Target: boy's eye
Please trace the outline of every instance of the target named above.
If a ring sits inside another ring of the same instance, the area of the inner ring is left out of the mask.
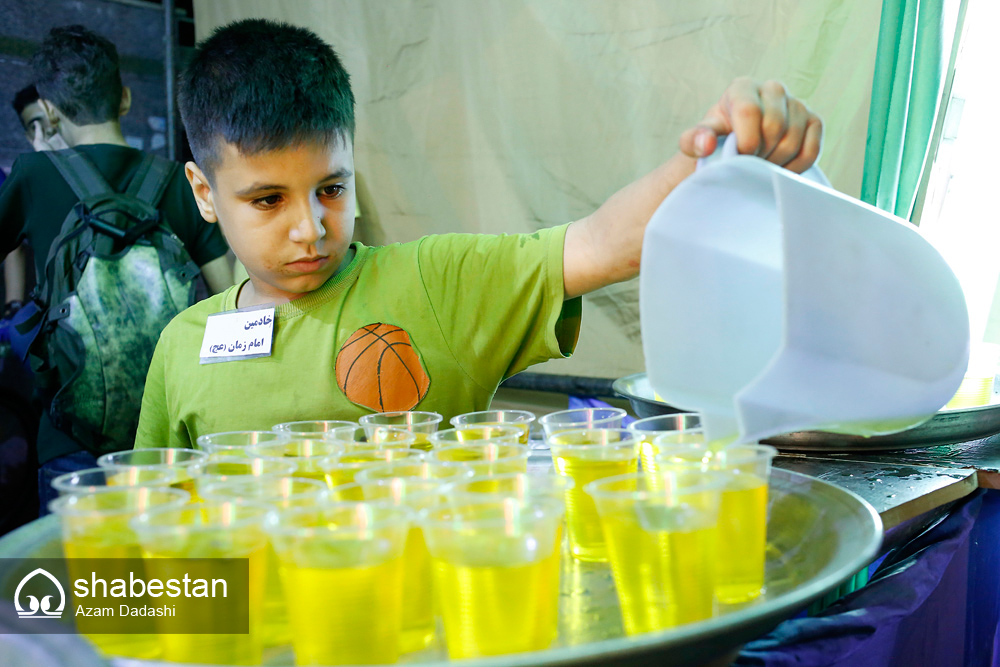
[[[330,197],[339,197],[347,189],[343,186],[338,184],[336,185],[332,185],[324,186],[320,191],[323,196]]]
[[[281,200],[281,196],[276,194],[252,200],[252,204],[260,208],[274,208]]]

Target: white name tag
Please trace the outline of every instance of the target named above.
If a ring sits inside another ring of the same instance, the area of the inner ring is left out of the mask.
[[[208,317],[200,353],[200,364],[206,364],[270,356],[272,344],[275,313],[275,305],[265,305],[213,314]]]

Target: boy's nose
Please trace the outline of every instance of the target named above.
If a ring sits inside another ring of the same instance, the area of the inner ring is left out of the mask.
[[[315,244],[326,235],[326,230],[323,224],[323,206],[317,202],[309,202],[298,215],[298,221],[290,231],[290,239],[296,243]]]

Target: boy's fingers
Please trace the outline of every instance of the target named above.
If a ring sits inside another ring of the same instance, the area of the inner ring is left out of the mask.
[[[822,122],[818,116],[810,113],[799,154],[783,166],[797,173],[802,173],[812,166],[818,159],[821,151],[822,133]]]
[[[762,146],[762,138],[761,129],[763,118],[763,104],[757,84],[748,78],[739,78],[732,82],[724,95],[720,105],[727,119],[732,131],[736,133],[738,153],[746,155],[758,155]]]
[[[789,127],[789,108],[786,90],[780,82],[774,81],[766,81],[759,88],[759,95],[762,111],[760,126],[761,143],[756,152],[757,155],[767,159],[773,152],[784,137]]]
[[[787,120],[784,133],[766,157],[767,161],[783,166],[790,162],[799,154],[805,134],[810,115],[809,110],[799,100],[792,99],[787,102]]]
[[[717,111],[713,108],[699,124],[685,131],[681,136],[679,143],[680,150],[688,156],[698,158],[710,155],[715,151],[717,144],[717,137],[731,131],[726,122],[717,115]]]

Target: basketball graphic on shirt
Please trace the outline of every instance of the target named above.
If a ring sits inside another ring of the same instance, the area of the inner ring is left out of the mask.
[[[400,327],[381,323],[364,325],[352,334],[339,350],[335,364],[337,384],[351,402],[378,412],[411,410],[426,395],[430,380],[412,343],[409,334]]]

